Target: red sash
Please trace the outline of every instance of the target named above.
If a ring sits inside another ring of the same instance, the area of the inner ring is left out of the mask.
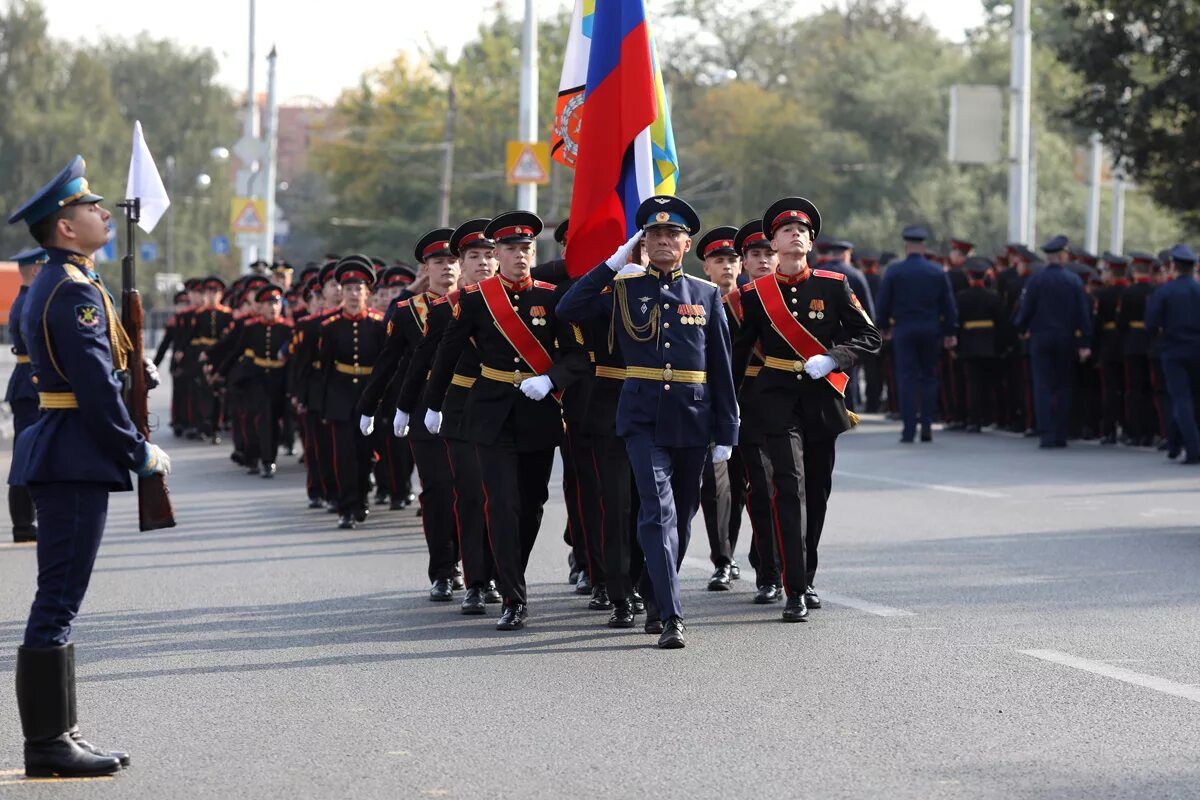
[[[757,280],[755,284],[765,311],[774,328],[799,356],[806,360],[827,353],[826,348],[789,312],[778,281],[774,275],[767,275]],[[824,378],[832,387],[844,396],[849,379],[845,373],[831,372]]]
[[[725,298],[736,320],[740,323],[744,320],[744,313],[740,291],[740,288],[736,287]]]
[[[515,350],[531,367],[538,375],[547,374],[553,365],[553,360],[511,304],[499,276],[495,276],[479,283],[479,289],[486,305],[498,328]]]

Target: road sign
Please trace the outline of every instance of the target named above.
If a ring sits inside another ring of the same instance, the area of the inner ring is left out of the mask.
[[[165,293],[177,291],[182,285],[181,276],[179,273],[157,273],[155,276],[155,282],[156,290],[161,293]]]
[[[228,236],[214,236],[211,240],[211,249],[213,254],[217,256],[227,256],[230,252],[230,242]]]
[[[157,260],[158,254],[158,245],[153,242],[143,242],[139,247],[139,259],[143,262],[153,262]]]
[[[527,184],[548,184],[550,175],[550,151],[549,144],[544,142],[530,143],[511,141],[507,143],[506,173],[508,185]]]
[[[265,201],[258,198],[236,197],[232,200],[230,229],[235,234],[246,233],[262,234],[266,228],[266,216]]]

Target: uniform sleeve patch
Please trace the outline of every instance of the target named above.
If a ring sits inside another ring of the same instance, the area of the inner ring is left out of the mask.
[[[99,306],[92,304],[80,304],[75,306],[75,316],[77,327],[80,331],[91,333],[96,333],[103,330],[103,313]]]

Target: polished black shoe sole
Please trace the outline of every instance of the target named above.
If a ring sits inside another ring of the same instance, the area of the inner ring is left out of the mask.
[[[486,605],[463,605],[460,612],[464,615],[486,615]]]
[[[784,622],[791,623],[808,622],[808,616],[807,612],[802,616],[789,613],[785,611],[780,619]]]
[[[661,639],[658,643],[658,647],[661,649],[682,649],[687,645],[682,638],[673,637]]]
[[[622,620],[610,618],[607,623],[607,627],[617,629],[630,629],[636,626],[636,619]]]
[[[726,582],[711,581],[707,587],[707,591],[729,591],[731,588],[730,584]]]
[[[430,601],[435,602],[448,602],[453,600],[453,594],[447,594],[444,595],[440,594],[435,594],[431,593],[429,596]]]
[[[59,771],[52,768],[34,767],[26,767],[25,774],[27,778],[59,778],[63,779],[101,777],[117,774],[123,768],[118,761],[115,766],[96,770],[74,772],[70,771]]]

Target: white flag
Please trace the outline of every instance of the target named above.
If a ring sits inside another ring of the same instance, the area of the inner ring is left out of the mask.
[[[144,137],[140,121],[136,121],[126,194],[126,198],[140,198],[140,218],[138,224],[146,232],[150,234],[170,205],[170,200]]]

